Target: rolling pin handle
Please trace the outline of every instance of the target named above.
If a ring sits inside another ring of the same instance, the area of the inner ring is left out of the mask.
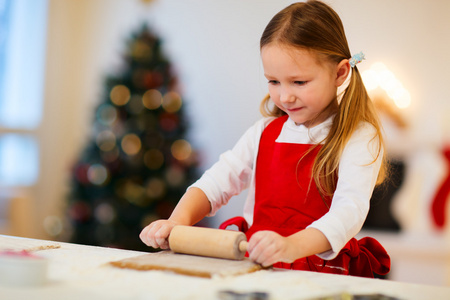
[[[239,250],[244,253],[247,251],[248,243],[248,242],[244,240],[245,241],[241,241],[239,244]]]

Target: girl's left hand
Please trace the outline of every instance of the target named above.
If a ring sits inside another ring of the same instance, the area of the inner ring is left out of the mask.
[[[254,234],[251,238],[248,245],[249,258],[253,261],[260,264],[264,267],[270,266],[278,262],[292,263],[295,259],[295,250],[292,244],[287,237],[284,237],[272,231],[259,231]]]

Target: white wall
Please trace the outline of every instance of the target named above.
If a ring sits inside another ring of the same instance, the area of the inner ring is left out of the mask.
[[[58,213],[63,207],[68,186],[69,166],[76,158],[92,122],[93,110],[100,98],[104,75],[113,72],[120,61],[120,54],[126,40],[145,20],[164,41],[164,46],[177,71],[184,88],[183,93],[191,122],[191,139],[202,154],[202,168],[207,168],[217,159],[220,153],[233,146],[242,133],[259,118],[259,103],[266,92],[266,82],[262,75],[259,53],[259,38],[266,24],[275,13],[293,1],[253,0],[155,0],[149,4],[136,0],[50,0],[50,7],[46,101],[46,120],[42,126],[43,152],[43,178],[35,196],[39,203],[39,223],[46,215]],[[383,61],[397,76],[412,95],[413,107],[407,110],[408,117],[428,133],[436,128],[450,130],[450,121],[443,122],[449,107],[450,90],[448,80],[450,41],[448,33],[450,28],[450,2],[445,0],[438,1],[404,0],[335,0],[328,1],[340,14],[347,32],[348,41],[353,52],[365,51],[367,60],[358,67],[363,71],[376,61]],[[244,196],[239,196],[213,220],[215,226],[224,219],[240,213]]]

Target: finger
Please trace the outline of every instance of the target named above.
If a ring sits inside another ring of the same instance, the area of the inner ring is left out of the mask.
[[[152,224],[148,225],[141,231],[141,232],[139,236],[142,242],[148,246],[150,246],[149,243],[149,241],[148,234],[152,226]]]
[[[278,261],[279,259],[279,253],[278,249],[275,244],[271,244],[266,246],[264,250],[261,256],[260,255],[260,259],[259,263],[264,267],[268,267],[272,265]]]
[[[141,233],[141,240],[148,246],[153,247],[153,245],[151,235],[151,231],[154,226],[154,224],[153,223],[144,228],[144,229]]]
[[[252,236],[252,237],[249,242],[249,258],[254,261],[258,263],[261,263],[265,258],[265,253],[267,246],[267,239],[266,239],[264,234],[260,232],[259,232]]]
[[[258,255],[256,256],[255,254],[255,261],[260,264],[264,266],[264,267],[269,266],[271,265],[274,260],[276,260],[275,255],[275,250],[273,246],[269,245],[270,246],[267,246],[259,248]]]
[[[270,232],[261,231],[252,236],[251,240],[249,244],[249,258],[265,267],[271,266],[279,260],[280,256],[280,251],[278,243],[277,236]]]
[[[145,240],[146,245],[147,245],[154,248],[159,248],[159,244],[155,237],[155,234],[159,229],[162,226],[162,222],[158,221],[152,223],[146,228],[147,230],[145,233]]]
[[[167,249],[169,248],[168,237],[170,233],[173,226],[163,225],[156,231],[154,235],[156,243],[161,249]]]
[[[160,222],[162,223],[155,224],[155,226],[151,229],[150,234],[152,241],[151,241],[154,248],[162,248],[167,243],[166,241],[167,235],[164,235],[165,230],[163,229],[166,227],[165,223]]]
[[[273,265],[279,261],[273,257],[268,257],[259,263],[265,268],[269,267]]]

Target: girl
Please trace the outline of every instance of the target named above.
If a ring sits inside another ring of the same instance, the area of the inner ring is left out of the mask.
[[[369,208],[369,202],[374,186],[382,181],[385,175],[385,163],[380,125],[359,73],[351,56],[341,20],[332,8],[319,1],[292,4],[274,16],[265,29],[260,41],[261,55],[265,76],[268,80],[269,95],[263,100],[261,107],[265,117],[248,130],[233,149],[222,154],[220,158],[184,195],[168,220],[158,220],[145,227],[139,237],[150,247],[169,249],[167,239],[174,225],[193,225],[208,215],[212,215],[233,196],[249,188],[243,216],[226,221],[221,228],[234,224],[245,232],[249,241],[248,254],[251,260],[266,266],[373,277],[373,272],[383,275],[389,271],[390,259],[383,247],[375,239],[367,238],[357,241],[354,237],[361,228]],[[342,95],[337,95],[337,88],[343,85],[351,72],[349,83]]]

